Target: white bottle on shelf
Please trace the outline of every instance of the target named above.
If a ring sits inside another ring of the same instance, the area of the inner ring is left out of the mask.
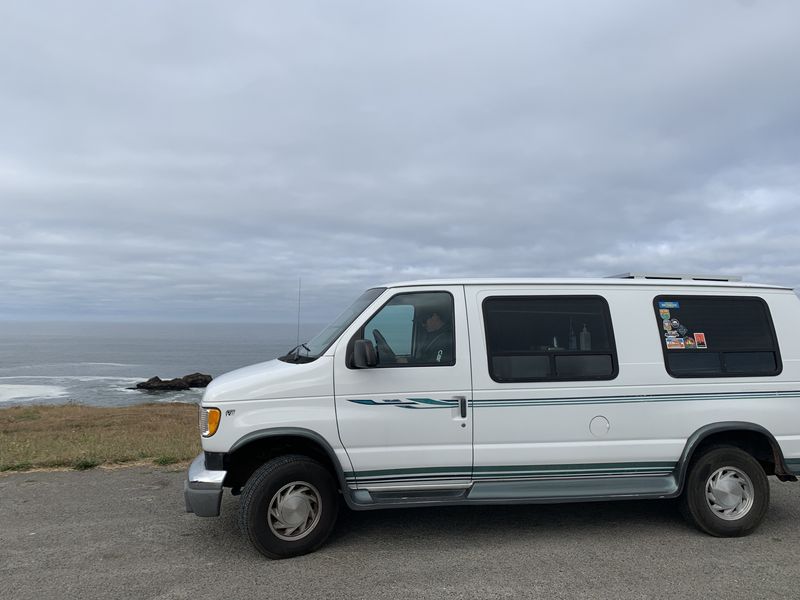
[[[584,322],[583,329],[580,333],[580,351],[591,351],[591,335],[587,328],[586,324]]]

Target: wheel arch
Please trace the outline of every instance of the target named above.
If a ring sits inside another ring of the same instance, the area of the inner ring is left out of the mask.
[[[291,427],[282,427],[252,431],[236,441],[225,455],[224,463],[228,473],[224,485],[235,489],[242,486],[259,466],[272,458],[287,454],[301,454],[317,460],[332,471],[345,498],[349,502],[344,471],[340,462],[330,443],[321,435],[313,430]]]
[[[679,494],[683,491],[686,478],[693,459],[699,450],[714,444],[726,444],[742,448],[750,453],[763,464],[769,462],[772,466],[771,472],[767,468],[767,474],[773,474],[783,481],[797,481],[795,477],[787,466],[780,446],[772,433],[762,426],[754,423],[734,421],[709,424],[695,431],[688,439],[676,468],[676,476]]]

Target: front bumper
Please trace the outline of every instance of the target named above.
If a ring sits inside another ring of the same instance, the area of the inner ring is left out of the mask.
[[[189,468],[187,479],[184,483],[184,496],[186,507],[186,512],[194,512],[197,516],[206,517],[219,516],[224,480],[227,472],[223,470],[207,470],[205,464],[205,457],[202,453],[194,459]]]

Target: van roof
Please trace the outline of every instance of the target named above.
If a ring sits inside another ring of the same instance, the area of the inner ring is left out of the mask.
[[[656,279],[634,278],[630,279],[616,278],[466,278],[464,279],[436,279],[395,282],[384,284],[379,287],[443,286],[450,285],[503,285],[526,286],[572,286],[595,287],[614,286],[655,287],[659,288],[682,287],[741,289],[764,289],[793,291],[789,287],[750,282],[682,279]]]

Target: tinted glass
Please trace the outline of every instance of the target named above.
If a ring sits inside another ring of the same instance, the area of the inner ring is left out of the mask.
[[[447,292],[400,293],[395,296],[375,314],[363,328],[364,339],[370,340],[376,348],[379,367],[427,366],[442,366],[455,364],[454,313],[452,296]]]
[[[780,372],[780,359],[768,307],[762,299],[755,297],[678,296],[661,296],[655,299],[654,305],[668,372],[674,376],[697,377],[760,375],[774,375]]]
[[[774,352],[743,352],[739,353],[724,353],[724,365],[727,372],[732,373],[759,373],[767,374],[774,373],[777,368]]]
[[[387,342],[397,355],[407,356],[411,353],[413,333],[414,307],[410,305],[390,305],[383,308],[365,327],[365,338],[377,343],[374,332],[379,331],[385,338]]]
[[[764,348],[772,348],[774,344],[771,325],[767,313],[766,305],[759,298],[691,297],[685,297],[676,301],[665,296],[660,302],[666,306],[670,314],[670,321],[676,321],[685,328],[688,335],[679,337],[691,337],[694,332],[703,332],[708,349],[713,351]]]
[[[550,366],[550,358],[546,356],[537,355],[539,356],[495,356],[492,360],[493,372],[497,380],[508,381],[548,378],[551,376]]]
[[[669,370],[676,373],[685,373],[714,375],[720,373],[721,369],[719,353],[707,353],[687,354],[669,353],[667,357]]]
[[[613,373],[613,363],[610,355],[581,355],[577,356],[555,356],[556,370],[558,376],[566,378],[601,377],[607,377]]]
[[[609,379],[616,375],[616,357],[608,306],[604,299],[596,296],[528,296],[524,297],[493,297],[483,301],[490,375],[499,382],[556,380]]]

